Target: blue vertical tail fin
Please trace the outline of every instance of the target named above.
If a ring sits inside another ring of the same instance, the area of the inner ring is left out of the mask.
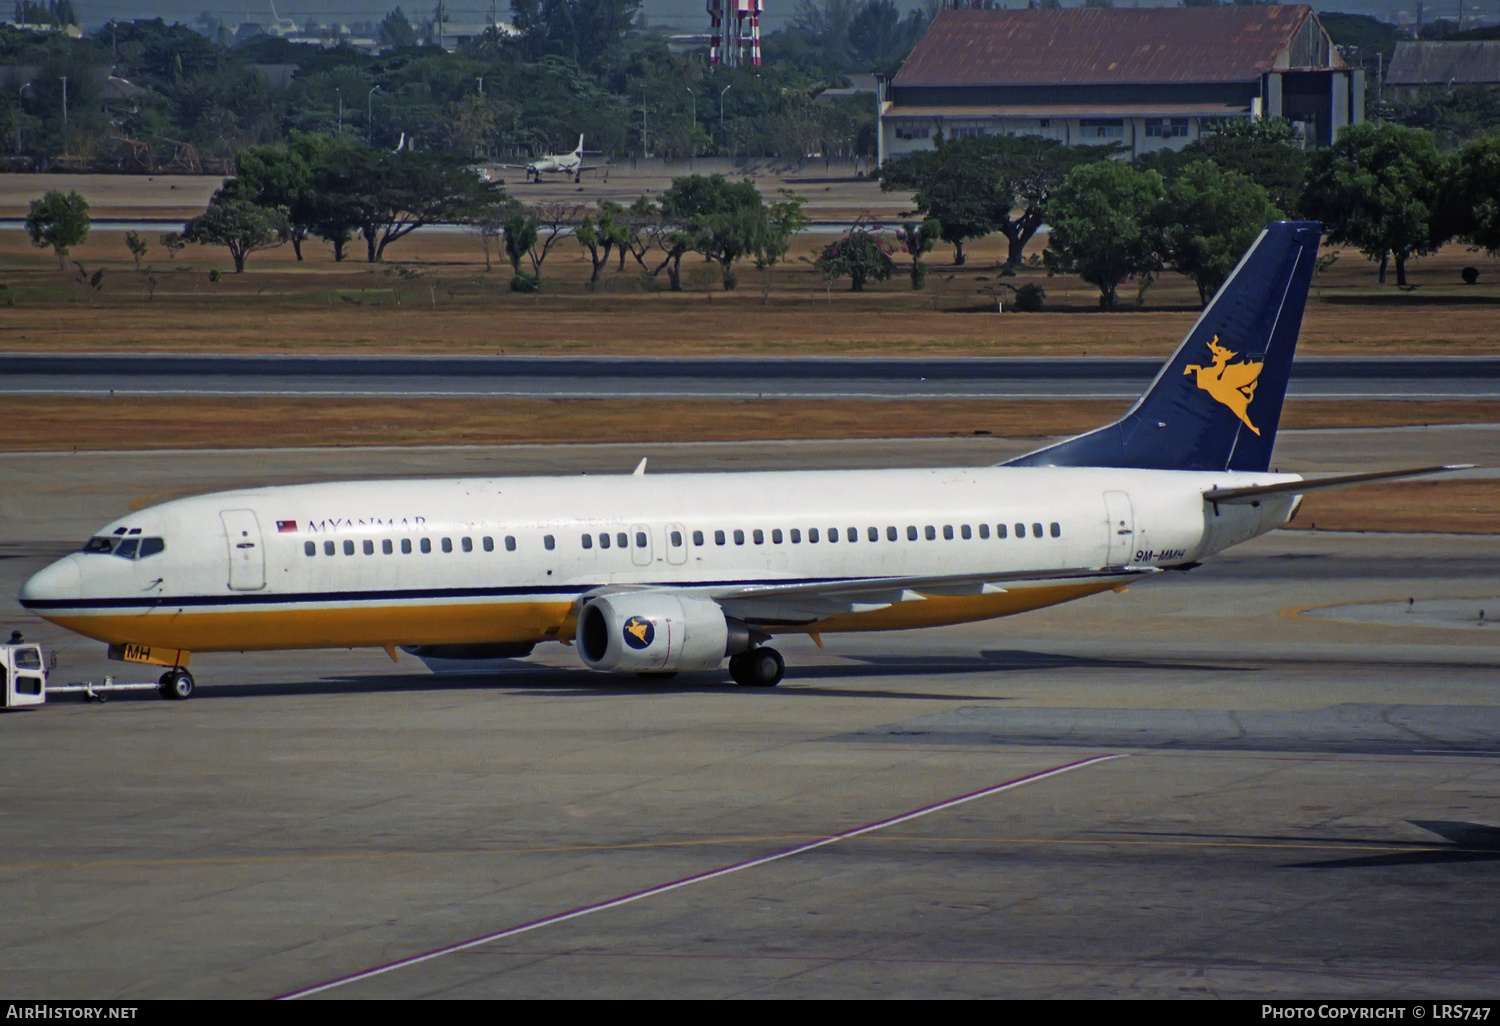
[[[1321,235],[1321,225],[1315,222],[1282,222],[1268,225],[1225,282],[1156,379],[1120,421],[1007,462],[1011,466],[1075,466],[1218,471],[1228,470],[1267,471]]]

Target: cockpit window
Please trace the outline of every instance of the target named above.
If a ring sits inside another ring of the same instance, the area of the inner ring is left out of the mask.
[[[132,560],[144,559],[164,551],[165,547],[164,539],[157,537],[115,537],[101,536],[91,538],[81,551],[85,553],[98,554],[113,554],[121,558]]]

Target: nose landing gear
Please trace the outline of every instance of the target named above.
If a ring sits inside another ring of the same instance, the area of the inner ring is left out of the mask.
[[[178,701],[188,699],[193,693],[196,684],[191,674],[186,670],[179,668],[175,668],[161,675],[157,689],[160,696],[165,699]]]

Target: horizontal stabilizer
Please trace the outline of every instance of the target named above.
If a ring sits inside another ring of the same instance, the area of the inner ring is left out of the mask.
[[[1213,503],[1238,503],[1250,502],[1266,496],[1291,493],[1300,494],[1316,490],[1345,486],[1374,481],[1417,477],[1440,473],[1474,469],[1474,464],[1457,464],[1336,476],[1237,488],[1212,489],[1203,493],[1204,500]]]

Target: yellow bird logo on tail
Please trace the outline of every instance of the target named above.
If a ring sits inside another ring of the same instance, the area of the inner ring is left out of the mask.
[[[1196,374],[1196,386],[1205,391],[1216,401],[1230,409],[1251,430],[1259,436],[1260,431],[1247,417],[1248,406],[1253,399],[1263,363],[1250,361],[1230,363],[1238,354],[1219,344],[1216,334],[1208,346],[1214,361],[1209,366],[1189,365],[1183,370],[1185,375]]]

